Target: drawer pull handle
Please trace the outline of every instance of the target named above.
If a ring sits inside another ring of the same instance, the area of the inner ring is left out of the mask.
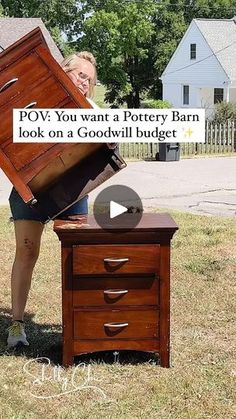
[[[128,326],[128,323],[106,323],[105,322],[104,327],[117,328],[124,327]]]
[[[18,81],[18,78],[14,78],[10,80],[3,85],[0,89],[0,93],[1,93],[8,88],[17,81]]]
[[[32,102],[30,103],[23,108],[26,109],[34,107],[37,103],[38,102]]]
[[[128,293],[128,290],[104,290],[104,294],[112,294],[117,295],[124,294]]]
[[[128,262],[129,260],[129,258],[104,258],[104,262],[111,263],[119,263]]]

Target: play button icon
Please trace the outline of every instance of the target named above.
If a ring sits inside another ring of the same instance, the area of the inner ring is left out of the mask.
[[[142,203],[140,198],[134,190],[124,185],[113,185],[102,190],[98,195],[94,202],[93,213],[97,223],[104,229],[107,230],[114,229],[114,232],[126,231],[135,228],[141,219],[143,211]]]
[[[128,208],[113,201],[111,201],[110,204],[110,218],[113,218],[118,216],[128,211]]]

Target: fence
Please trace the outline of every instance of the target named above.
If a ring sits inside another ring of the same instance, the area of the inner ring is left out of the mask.
[[[227,123],[223,124],[210,123],[209,121],[206,121],[205,134],[206,143],[180,143],[182,157],[183,156],[206,155],[211,154],[230,154],[236,152],[236,122],[232,121],[228,121]],[[157,154],[159,151],[159,143],[132,143],[123,143],[118,146],[121,154],[124,158],[139,159],[155,159]]]

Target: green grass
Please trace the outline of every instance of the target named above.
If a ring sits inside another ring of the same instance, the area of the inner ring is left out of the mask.
[[[99,353],[76,358],[77,365],[85,361],[85,367],[60,368],[61,380],[68,378],[68,389],[71,388],[71,378],[74,371],[76,383],[85,383],[89,369],[91,374],[90,384],[97,387],[105,393],[105,399],[96,389],[86,388],[50,399],[40,399],[33,397],[55,395],[62,391],[62,383],[57,382],[52,377],[61,361],[61,296],[60,273],[60,247],[57,237],[52,230],[52,225],[47,225],[43,237],[41,254],[35,271],[26,314],[27,334],[31,344],[28,349],[8,352],[5,345],[6,329],[10,322],[10,272],[14,254],[14,236],[13,225],[8,222],[9,210],[5,207],[1,207],[0,234],[1,285],[0,298],[1,302],[0,345],[0,386],[1,418],[56,418],[99,418],[197,419],[208,418],[221,419],[225,418],[232,419],[236,416],[234,407],[236,367],[235,362],[235,305],[236,225],[234,219],[201,216],[169,211],[179,226],[179,231],[175,234],[172,244],[171,283],[171,348],[172,368],[168,369],[160,368],[153,354],[121,351],[116,361],[112,352]],[[47,381],[40,385],[36,380],[42,370],[42,365],[39,361],[30,367],[30,377],[23,369],[26,362],[42,356],[51,359],[51,366],[44,365]]]
[[[106,88],[102,85],[98,85],[100,86],[96,86],[95,91],[94,100],[97,105],[102,108],[107,107],[107,105],[104,101],[104,95],[105,97]]]

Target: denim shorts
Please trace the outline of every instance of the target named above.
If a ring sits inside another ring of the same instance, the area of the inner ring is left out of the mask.
[[[13,188],[9,197],[9,201],[12,215],[11,220],[27,220],[38,221],[44,223],[47,219],[32,207],[24,202],[23,200],[16,190]],[[86,196],[61,213],[57,218],[80,214],[88,214],[88,194]]]

